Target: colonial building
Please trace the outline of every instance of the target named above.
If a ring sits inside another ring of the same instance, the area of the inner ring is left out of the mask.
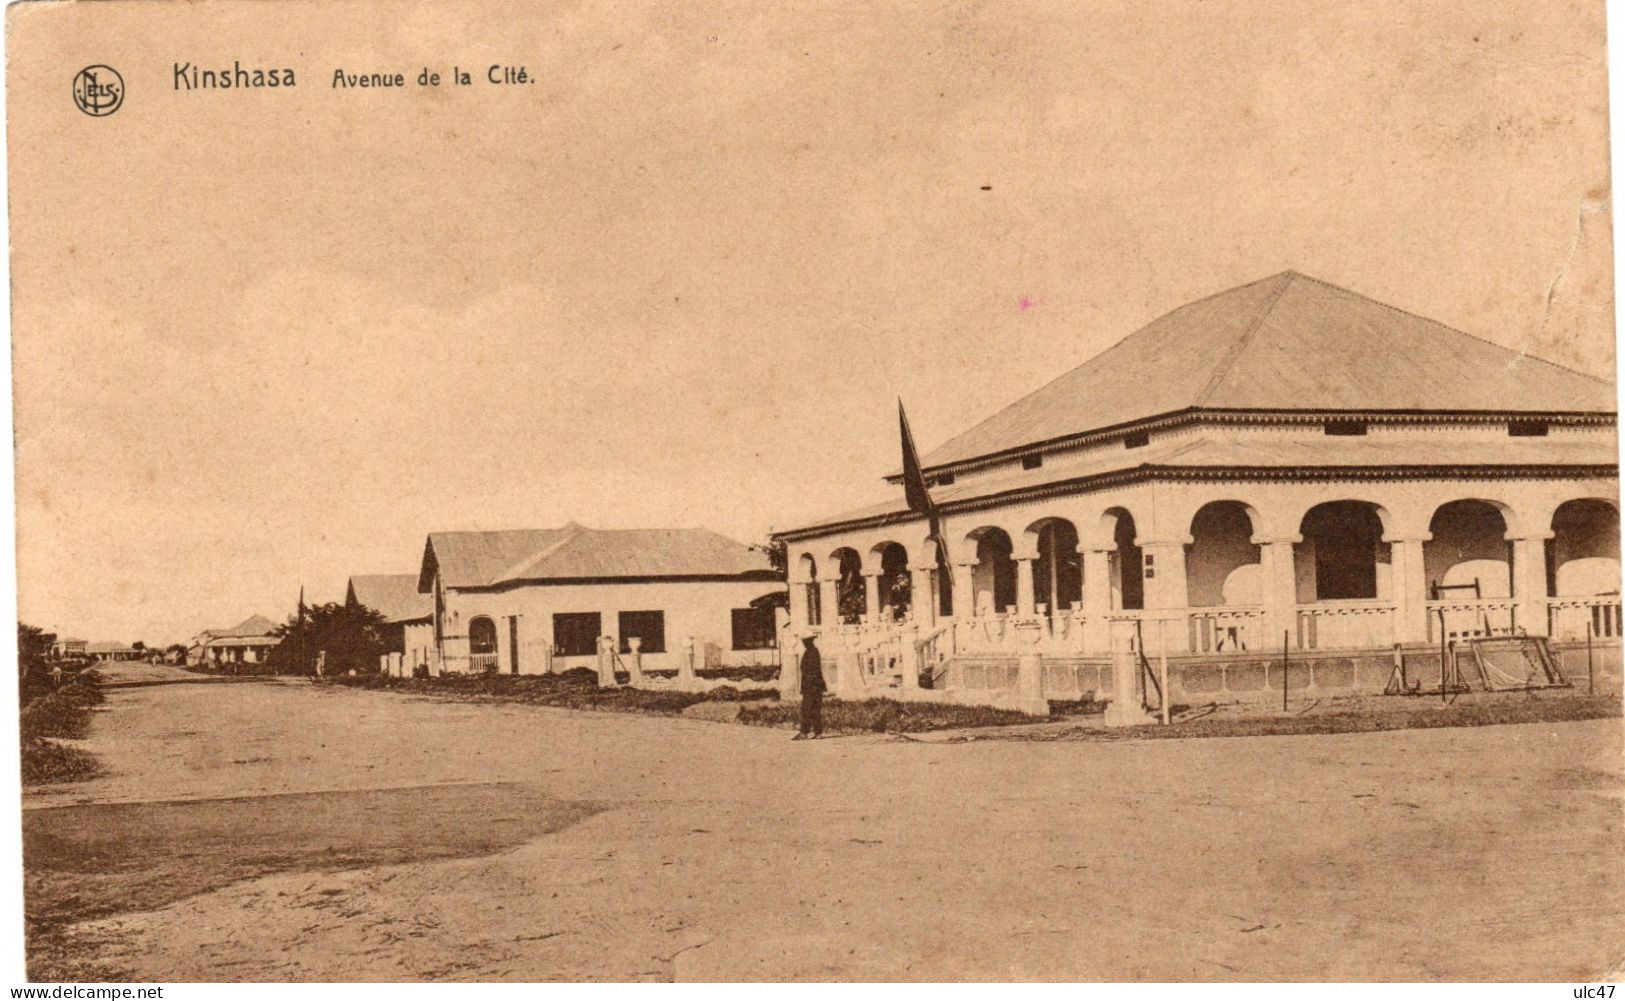
[[[1446,640],[1515,633],[1550,637],[1573,657],[1589,637],[1616,666],[1620,631],[1618,493],[1615,392],[1608,383],[1499,346],[1312,278],[1288,271],[1181,307],[924,456],[922,466],[940,515],[949,571],[939,571],[925,521],[899,499],[787,530],[792,624],[817,633],[836,692],[854,694],[936,688],[928,697],[1039,706],[1044,698],[1110,697],[1130,674],[1113,674],[1112,654],[1129,650],[1171,665],[1170,688],[1177,699],[1211,701],[1275,691],[1283,652],[1291,655],[1292,682],[1323,693],[1385,687],[1398,651],[1418,666]]]
[[[346,592],[347,606],[371,608],[384,618],[385,655],[389,673],[410,677],[416,667],[429,665],[433,642],[433,603],[429,594],[419,592],[417,574],[359,575],[350,577]]]
[[[87,642],[82,649],[85,655],[96,661],[117,661],[138,659],[142,652],[119,641]]]
[[[87,640],[75,638],[61,638],[52,643],[52,657],[59,659],[78,658],[87,656]]]
[[[601,648],[623,658],[636,650],[645,669],[674,669],[680,655],[692,666],[769,664],[777,657],[773,608],[765,599],[783,589],[782,576],[771,569],[765,554],[706,529],[594,530],[571,524],[555,529],[434,533],[427,538],[417,583],[420,592],[432,597],[433,672],[543,673],[597,665]]]
[[[199,645],[202,662],[215,666],[264,663],[272,648],[281,643],[281,637],[275,634],[275,625],[262,615],[253,615],[232,628],[204,630],[193,642]]]

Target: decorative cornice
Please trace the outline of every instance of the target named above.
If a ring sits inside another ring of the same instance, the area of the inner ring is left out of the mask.
[[[1164,466],[1149,465],[1011,489],[991,494],[942,503],[937,508],[944,515],[970,513],[1004,505],[1086,493],[1155,480],[1174,482],[1208,481],[1295,482],[1454,480],[1508,480],[1586,478],[1618,478],[1618,466],[1602,464],[1571,465],[1549,464],[1331,466],[1301,467]],[[775,541],[794,542],[860,529],[924,521],[923,515],[912,511],[900,511],[772,534]]]
[[[1618,422],[1615,412],[1575,411],[1530,412],[1526,411],[1288,410],[1224,409],[1189,408],[1103,428],[1047,439],[961,460],[924,467],[922,471],[927,478],[947,473],[971,472],[1033,455],[1121,440],[1131,434],[1156,432],[1192,425],[1236,426],[1241,425],[1299,426],[1323,423],[1328,420],[1353,420],[1382,425],[1414,425],[1427,424],[1459,426],[1504,424],[1510,421],[1541,421],[1562,426],[1612,426]],[[884,477],[890,483],[901,483],[901,472]]]

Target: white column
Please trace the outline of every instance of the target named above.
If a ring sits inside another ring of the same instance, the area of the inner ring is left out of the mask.
[[[1263,625],[1262,650],[1278,651],[1284,634],[1290,634],[1292,646],[1297,646],[1296,611],[1297,602],[1294,545],[1301,537],[1294,536],[1279,538],[1253,538],[1252,542],[1260,547],[1260,599],[1263,609]]]
[[[1033,617],[1036,613],[1034,576],[1037,566],[1037,555],[1029,553],[1022,553],[1013,556],[1016,566],[1017,590],[1017,614],[1023,617]]]
[[[1085,615],[1085,653],[1105,653],[1109,648],[1109,626],[1106,617],[1111,610],[1110,548],[1087,548],[1079,546],[1082,557],[1081,608]]]
[[[1186,582],[1185,547],[1189,539],[1136,541],[1142,551],[1146,583],[1144,594],[1146,607],[1152,609],[1186,608],[1189,602]]]
[[[937,598],[934,592],[934,565],[911,566],[911,613],[914,620],[926,628],[934,626],[937,613]]]
[[[1393,593],[1390,597],[1396,603],[1395,642],[1408,644],[1428,643],[1429,630],[1427,601],[1429,596],[1425,570],[1425,544],[1432,536],[1425,534],[1419,537],[1384,536],[1382,541],[1390,543]]]
[[[791,580],[788,591],[790,621],[795,628],[804,628],[812,624],[810,619],[809,596],[806,583],[798,580]]]
[[[979,561],[970,560],[955,564],[954,569],[953,607],[955,620],[967,621],[976,615],[974,587],[974,571]]]
[[[882,621],[881,616],[883,605],[881,600],[880,587],[882,578],[879,573],[865,573],[866,614],[868,623],[878,623]]]
[[[838,601],[838,586],[840,578],[838,572],[833,576],[821,577],[818,583],[820,591],[820,627],[838,626],[841,622]]]
[[[1549,531],[1508,538],[1513,542],[1513,589],[1516,602],[1517,626],[1530,636],[1545,636],[1549,634],[1549,585],[1547,577],[1545,555],[1545,542],[1555,536]]]

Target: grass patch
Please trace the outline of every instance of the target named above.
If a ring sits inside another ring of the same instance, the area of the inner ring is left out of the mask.
[[[911,733],[947,729],[1003,726],[1043,722],[1045,718],[1010,710],[974,706],[875,699],[852,702],[828,698],[823,705],[823,717],[826,733]],[[750,726],[799,726],[799,706],[774,704],[744,706],[740,711],[739,721]]]
[[[21,744],[21,772],[23,785],[37,785],[87,780],[100,773],[101,769],[93,755],[53,740],[24,738]]]
[[[1580,721],[1622,717],[1622,703],[1618,696],[1591,696],[1572,694],[1532,694],[1472,701],[1464,698],[1446,707],[1430,700],[1373,697],[1347,709],[1298,715],[1208,716],[1162,726],[1155,723],[1118,728],[1077,728],[1011,735],[979,735],[966,739],[1061,740],[1178,739],[1187,738],[1336,734],[1418,729]]]
[[[20,711],[19,722],[21,776],[24,786],[84,780],[98,774],[100,770],[93,755],[58,742],[64,739],[84,739],[88,734],[91,707],[102,702],[104,697],[97,686],[98,676],[93,672],[85,672],[76,681],[32,700]]]
[[[763,683],[777,680],[779,676],[779,668],[773,664],[764,666],[741,666],[698,669],[695,673],[698,678],[709,680],[743,681]]]
[[[726,685],[702,692],[688,692],[625,688],[599,688],[595,671],[579,668],[556,675],[450,675],[434,678],[399,678],[377,674],[323,678],[318,682],[346,687],[394,691],[471,701],[497,701],[585,710],[631,712],[655,715],[680,715],[686,708],[700,703],[751,699],[777,699],[776,693],[745,693]]]

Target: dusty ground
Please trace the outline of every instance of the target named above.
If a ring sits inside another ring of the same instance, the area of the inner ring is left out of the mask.
[[[113,689],[87,743],[109,769],[103,778],[28,794],[24,811],[31,909],[47,930],[33,961],[51,971],[107,970],[134,979],[727,979],[1584,980],[1619,969],[1625,956],[1621,733],[1619,720],[1247,739],[936,743],[874,736],[791,743],[781,731],[686,720],[422,700],[391,694],[270,682]]]

